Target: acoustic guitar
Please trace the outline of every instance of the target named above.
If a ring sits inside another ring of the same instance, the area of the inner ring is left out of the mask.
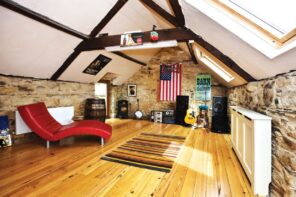
[[[184,122],[187,124],[194,125],[195,124],[197,119],[196,118],[194,115],[194,111],[190,110],[192,109],[187,109],[185,119],[184,117]]]

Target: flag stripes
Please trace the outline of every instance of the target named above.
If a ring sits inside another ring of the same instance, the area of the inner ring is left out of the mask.
[[[182,64],[166,65],[162,64],[164,65],[160,65],[160,101],[174,101],[176,100],[176,96],[181,94],[181,70]]]

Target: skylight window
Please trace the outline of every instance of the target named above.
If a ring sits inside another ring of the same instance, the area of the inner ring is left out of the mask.
[[[296,14],[295,10],[296,4],[295,0],[287,0],[277,1],[263,0],[257,1],[259,0],[219,0],[230,5],[234,5],[235,10],[241,13],[245,13],[246,17],[251,17],[253,16],[257,23],[268,28],[272,29],[276,31],[282,35],[286,34],[296,28]]]
[[[296,35],[296,20],[294,20],[296,17],[296,13],[294,10],[296,6],[295,0],[272,1],[268,0],[213,0],[215,2],[221,5],[233,15],[248,23],[262,33],[272,38],[279,45],[284,43]]]
[[[229,31],[237,36],[242,40],[250,45],[269,58],[273,59],[296,47],[296,12],[292,12],[296,5],[296,0],[271,1],[265,0],[256,1],[258,0],[185,0],[185,2],[213,20]]]
[[[202,62],[208,67],[216,73],[221,77],[227,82],[229,82],[233,80],[235,78],[218,64],[220,63],[218,63],[212,59],[206,54],[201,51],[197,48],[196,49],[196,54],[199,60]]]

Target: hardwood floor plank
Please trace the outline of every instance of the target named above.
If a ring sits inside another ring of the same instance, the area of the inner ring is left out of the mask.
[[[199,157],[200,155],[198,150],[200,149],[203,143],[203,137],[200,136],[204,134],[200,130],[196,130],[196,133],[194,130],[194,134],[197,135],[194,146],[192,147],[193,149],[193,153],[190,162],[188,171],[184,182],[184,186],[182,187],[181,196],[194,196],[195,190],[194,192],[195,188],[196,177],[199,172],[198,170],[199,162],[200,162]]]
[[[222,152],[222,148],[219,143],[218,141],[218,137],[221,137],[217,135],[214,135],[215,145],[216,143],[215,155],[217,155],[217,160],[218,166],[216,166],[217,168],[217,183],[218,191],[219,196],[226,196],[230,197],[232,196],[231,194],[229,182],[227,177],[226,168]]]
[[[207,178],[206,185],[207,189],[206,190],[206,195],[209,196],[219,196],[218,179],[218,169],[217,154],[216,156],[215,151],[217,148],[215,142],[214,133],[209,132],[207,134],[209,138],[208,149],[208,153],[209,155],[206,161],[207,161],[207,172],[209,176],[205,177]]]
[[[241,184],[240,175],[236,174],[236,164],[232,159],[230,156],[231,152],[230,154],[229,149],[224,139],[220,137],[219,136],[218,141],[222,151],[222,155],[223,155],[226,166],[226,171],[228,179],[230,184],[230,188],[232,196],[239,196],[237,197],[244,196],[249,196],[246,191],[245,191],[243,186]]]

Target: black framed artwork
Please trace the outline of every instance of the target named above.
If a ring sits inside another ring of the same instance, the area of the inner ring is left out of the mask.
[[[137,87],[138,86],[134,85],[129,84],[128,87],[128,96],[133,97],[135,97],[137,94]]]
[[[83,72],[84,73],[92,75],[95,75],[103,69],[112,59],[101,54],[91,62],[86,68]]]

